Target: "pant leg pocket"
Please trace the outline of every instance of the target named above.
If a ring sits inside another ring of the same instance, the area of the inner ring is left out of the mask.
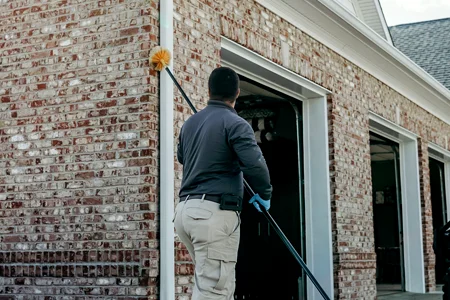
[[[186,210],[186,215],[191,218],[195,220],[207,220],[211,218],[213,214],[213,212],[207,209],[198,207],[188,207]]]
[[[212,223],[213,212],[207,209],[196,207],[186,207],[183,212],[183,224],[186,229],[186,231],[191,238],[193,243],[200,247],[202,244],[205,245],[210,242],[211,238],[210,236]]]
[[[240,226],[241,222],[240,214],[239,212],[235,212],[237,217],[237,220],[236,225],[232,233],[233,235]]]
[[[230,280],[235,280],[235,268],[237,260],[237,253],[234,249],[228,248],[222,248],[220,249],[212,247],[208,248],[206,268],[207,275],[212,282],[214,282],[211,292],[222,295],[227,295],[233,292],[235,292],[226,290],[227,284]]]

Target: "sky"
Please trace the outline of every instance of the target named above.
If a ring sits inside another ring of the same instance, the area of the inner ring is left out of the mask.
[[[402,24],[411,23],[444,18],[450,18],[450,0],[380,0],[380,1],[388,26],[392,26]]]

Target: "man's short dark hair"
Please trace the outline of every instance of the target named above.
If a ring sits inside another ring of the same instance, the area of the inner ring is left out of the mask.
[[[226,67],[220,67],[215,69],[214,69],[209,78],[208,85],[210,93],[210,98],[214,100],[229,101],[234,101],[238,93],[239,85],[239,78],[236,72],[230,68]]]

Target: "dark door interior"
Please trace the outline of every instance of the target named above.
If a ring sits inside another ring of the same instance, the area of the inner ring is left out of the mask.
[[[431,197],[432,207],[433,227],[434,233],[445,225],[447,221],[447,209],[446,200],[444,163],[430,157],[429,161],[430,175]],[[436,255],[436,266],[435,270],[436,274],[436,284],[444,284],[443,280],[445,275],[445,262],[442,257]]]
[[[251,123],[260,146],[269,168],[273,189],[270,213],[299,253],[303,257],[302,241],[304,237],[303,233],[302,192],[299,156],[299,150],[301,137],[299,133],[300,112],[296,113],[297,106],[293,106],[289,101],[275,97],[256,95],[249,95],[248,90],[238,101],[236,109],[240,115]],[[249,196],[245,195],[245,205],[242,213],[241,240],[236,271],[236,288],[235,299],[272,299],[282,300],[303,299],[304,288],[302,289],[303,282],[301,268],[262,215],[256,211],[254,207],[248,204]],[[244,88],[250,89],[245,83]]]
[[[405,290],[404,281],[403,256],[402,208],[400,179],[399,144],[389,140],[381,136],[371,133],[370,137],[373,198],[374,231],[375,237],[375,245],[377,257],[377,284],[386,284],[391,285],[392,289]],[[393,288],[396,284],[397,288]]]

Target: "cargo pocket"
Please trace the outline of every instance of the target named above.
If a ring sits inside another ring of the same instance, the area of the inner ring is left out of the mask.
[[[211,276],[210,279],[217,283],[212,288],[211,292],[222,295],[228,295],[231,291],[226,290],[227,283],[231,280],[235,280],[234,276],[235,272],[234,271],[237,260],[237,252],[232,249],[228,248],[224,248],[220,249],[209,247],[207,255],[208,259],[208,271]]]

